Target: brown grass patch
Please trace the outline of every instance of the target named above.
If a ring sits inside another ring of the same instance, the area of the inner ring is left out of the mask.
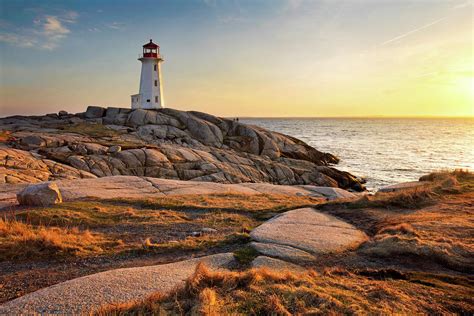
[[[77,123],[77,124],[61,126],[60,129],[66,132],[74,133],[87,136],[96,137],[109,137],[118,136],[123,134],[115,130],[109,128],[102,124],[86,123]]]
[[[457,170],[450,172],[439,172],[420,178],[425,181],[429,181],[425,187],[389,193],[379,193],[354,201],[332,202],[320,207],[322,211],[341,218],[363,230],[373,238],[359,249],[359,254],[395,261],[405,265],[425,262],[432,267],[437,265],[463,272],[468,272],[474,270],[474,223],[472,219],[474,215],[474,175],[468,171]]]
[[[9,141],[11,137],[11,133],[10,131],[2,130],[0,132],[0,143],[5,143]]]
[[[151,296],[143,301],[102,307],[95,315],[140,315],[165,313],[187,315],[201,314],[206,315],[223,315],[227,314],[248,315],[340,314],[412,314],[425,313],[430,314],[463,313],[469,314],[473,309],[473,289],[460,284],[451,284],[440,279],[436,279],[428,285],[401,278],[393,279],[389,277],[382,279],[362,276],[340,269],[329,269],[321,274],[311,271],[300,273],[281,271],[277,272],[264,269],[252,269],[241,272],[212,272],[201,264],[187,281],[185,286],[165,295],[157,295]]]
[[[10,220],[0,219],[0,260],[60,257],[74,255],[83,255],[102,252],[101,246],[105,241],[102,237],[92,233],[88,230],[82,231],[77,228],[72,228],[68,229],[64,228],[39,226],[35,227],[15,220]]]
[[[438,200],[439,195],[433,191],[432,185],[428,185],[425,187],[420,187],[393,192],[377,192],[374,196],[366,195],[355,201],[349,203],[347,207],[354,208],[402,208],[415,209],[434,204]]]
[[[125,204],[132,204],[144,208],[152,209],[163,208],[176,210],[187,209],[212,210],[226,210],[244,212],[280,212],[296,208],[311,206],[324,202],[325,199],[316,197],[261,194],[256,195],[236,194],[210,194],[208,195],[180,195],[143,199],[136,199],[132,200],[128,199],[115,199],[109,201]]]
[[[15,210],[5,215],[8,220],[22,222],[32,228],[47,227],[51,230],[57,230],[57,234],[65,234],[70,227],[78,227],[85,231],[93,232],[110,240],[122,240],[122,243],[110,243],[103,247],[104,256],[121,253],[125,255],[184,253],[227,247],[226,252],[239,248],[249,240],[248,232],[265,220],[280,212],[321,202],[321,198],[303,197],[294,197],[279,195],[268,195],[222,194],[220,195],[189,195],[142,199],[83,200],[63,203],[51,206]],[[204,228],[217,229],[216,233],[201,233]],[[95,255],[100,251],[90,252]],[[76,253],[86,253],[84,250]]]
[[[378,192],[373,195],[365,195],[357,200],[346,203],[349,208],[399,208],[416,209],[435,204],[443,197],[448,194],[459,194],[474,191],[474,174],[468,171],[460,170],[455,170],[451,172],[436,172],[420,178],[420,181],[426,181],[427,183],[421,187],[409,188],[393,192]]]

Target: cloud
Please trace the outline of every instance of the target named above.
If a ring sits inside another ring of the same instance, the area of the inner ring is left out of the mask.
[[[50,36],[66,36],[64,35],[70,33],[70,30],[64,26],[58,18],[54,16],[47,16],[43,25],[43,31],[45,35]]]
[[[217,0],[203,0],[203,3],[208,6],[211,7],[216,7],[217,3]]]
[[[467,0],[467,1],[459,3],[453,6],[452,9],[455,10],[465,8],[471,6],[473,6],[474,5],[474,1],[470,0]]]
[[[33,27],[24,29],[20,28],[12,32],[0,32],[0,42],[4,42],[19,47],[34,47],[46,50],[52,50],[58,47],[59,43],[72,31],[65,25],[68,24],[75,23],[79,15],[73,11],[67,11],[59,15],[46,15],[33,20]]]
[[[106,24],[106,27],[111,28],[109,29],[119,30],[124,28],[125,24],[123,23],[115,22],[111,22],[113,23]]]
[[[90,32],[100,32],[108,30],[106,29],[115,30],[121,30],[125,28],[126,24],[124,23],[117,22],[113,22],[111,23],[102,23],[102,24],[89,27],[88,30]]]
[[[15,46],[22,47],[32,47],[37,43],[34,39],[22,36],[17,35],[12,33],[1,33],[0,36],[0,42],[3,42],[8,43]]]
[[[412,30],[397,36],[382,43],[381,46],[384,46],[394,42],[396,42],[404,38],[422,30],[426,29],[443,21],[447,19],[449,17],[447,16],[442,18],[441,18],[425,25],[414,29]]]

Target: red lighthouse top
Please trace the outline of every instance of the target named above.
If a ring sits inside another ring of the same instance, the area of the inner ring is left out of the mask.
[[[153,40],[151,39],[150,38],[150,42],[144,45],[143,46],[143,57],[147,57],[158,58],[159,56],[159,46],[151,41]]]

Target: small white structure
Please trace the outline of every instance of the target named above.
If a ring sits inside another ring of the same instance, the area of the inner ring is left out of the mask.
[[[143,53],[138,60],[142,62],[139,93],[131,96],[131,105],[132,109],[155,109],[164,107],[163,90],[162,86],[161,65],[163,60],[159,52],[159,46],[150,39],[149,43],[143,45]]]

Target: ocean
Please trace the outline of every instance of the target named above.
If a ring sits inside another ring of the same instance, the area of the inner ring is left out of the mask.
[[[383,186],[402,182],[418,180],[419,177],[432,171],[459,168],[474,170],[474,119],[470,118],[443,119],[439,118],[427,119],[401,118],[275,118],[246,118],[239,121],[251,124],[299,138],[320,151],[332,153],[340,159],[340,163],[334,166],[339,169],[347,171],[367,181],[366,185],[368,189],[372,191]]]

